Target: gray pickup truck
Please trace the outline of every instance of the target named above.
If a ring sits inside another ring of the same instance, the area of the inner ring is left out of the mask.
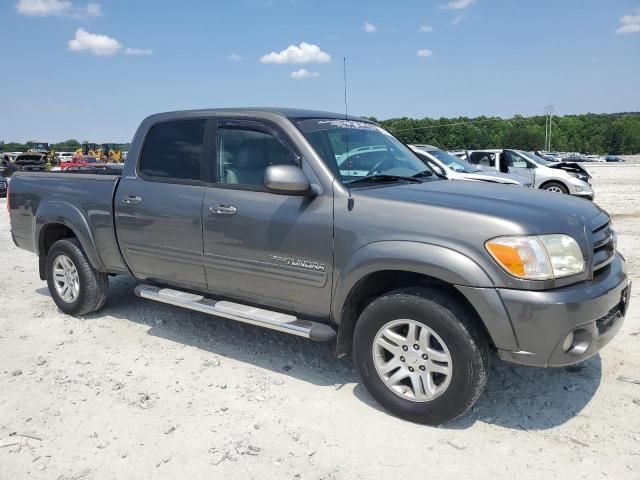
[[[145,119],[136,133],[122,174],[17,173],[11,183],[8,203],[14,244],[38,254],[40,273],[58,307],[67,314],[82,315],[101,309],[106,300],[109,275],[132,275],[141,281],[134,292],[141,297],[317,340],[335,340],[339,357],[351,351],[365,386],[381,404],[396,415],[416,422],[439,424],[460,416],[476,402],[487,382],[491,350],[507,361],[541,367],[570,365],[595,355],[620,329],[628,304],[630,286],[608,214],[587,200],[508,186],[438,179],[411,150],[375,123],[330,113],[288,109],[214,109],[157,114]],[[377,156],[366,176],[352,176],[338,168],[337,159],[353,148],[375,150]]]

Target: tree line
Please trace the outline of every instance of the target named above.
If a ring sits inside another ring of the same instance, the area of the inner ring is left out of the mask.
[[[394,118],[378,122],[406,143],[425,143],[449,150],[465,149],[510,148],[529,150],[544,150],[547,116],[536,116],[526,117],[518,115],[508,119],[481,116],[473,118],[465,117],[431,119]],[[559,116],[552,116],[551,137],[551,149],[555,151],[578,152],[589,154],[640,154],[640,112],[611,114],[590,114]]]
[[[512,148],[528,150],[543,150],[545,143],[545,132],[547,117],[543,116],[526,117],[518,115],[508,119],[484,116],[472,118],[468,117],[411,119],[406,117],[389,119],[380,121],[373,117],[368,118],[378,122],[406,143],[425,143],[449,150],[463,149]],[[553,116],[551,120],[551,148],[556,151],[577,152],[588,154],[640,154],[640,112],[626,112],[613,114],[590,114],[559,116]],[[52,148],[57,151],[66,151],[78,149],[82,144],[73,138],[62,142],[51,144]],[[0,151],[26,151],[32,143],[0,142]],[[115,149],[128,150],[130,144],[116,144]]]

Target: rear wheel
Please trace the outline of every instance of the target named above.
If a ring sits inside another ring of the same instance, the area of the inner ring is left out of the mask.
[[[99,310],[106,301],[108,285],[108,277],[106,273],[96,271],[89,262],[77,239],[73,238],[67,238],[55,242],[51,247],[47,255],[46,263],[48,288],[56,305],[65,313],[72,315],[84,315]]]
[[[569,192],[566,186],[558,182],[550,182],[545,184],[541,189],[549,192],[554,193],[568,194]]]
[[[474,404],[482,392],[488,379],[489,363],[487,340],[468,311],[454,298],[437,290],[412,288],[393,291],[377,299],[367,306],[358,320],[354,334],[354,358],[365,385],[375,399],[393,414],[411,421],[428,424],[442,424],[463,414]]]

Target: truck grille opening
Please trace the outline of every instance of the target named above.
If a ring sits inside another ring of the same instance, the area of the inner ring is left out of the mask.
[[[613,308],[606,314],[600,318],[596,320],[596,324],[599,334],[603,334],[613,326],[622,315],[620,304]]]
[[[607,266],[614,259],[614,241],[613,239],[610,220],[607,220],[607,222],[595,229],[592,234],[593,242],[593,272],[594,276]]]

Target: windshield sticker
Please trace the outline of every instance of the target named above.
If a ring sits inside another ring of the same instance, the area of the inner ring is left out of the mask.
[[[350,120],[344,120],[337,119],[333,120],[322,120],[318,121],[318,124],[327,125],[334,127],[341,128],[359,129],[360,130],[376,131],[379,127],[377,125],[365,122],[354,121]]]

